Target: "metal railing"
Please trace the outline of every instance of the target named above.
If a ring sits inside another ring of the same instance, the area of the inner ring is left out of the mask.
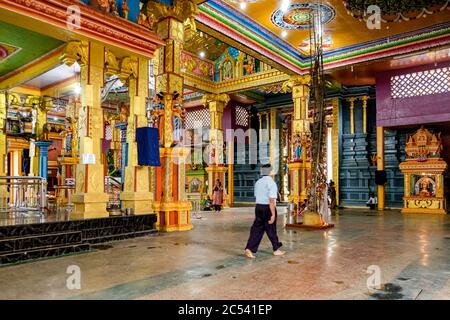
[[[47,206],[46,187],[47,183],[44,178],[40,177],[5,176],[0,176],[0,212],[17,211],[37,211],[41,213]]]

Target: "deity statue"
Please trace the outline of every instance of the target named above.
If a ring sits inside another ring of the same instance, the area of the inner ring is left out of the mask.
[[[251,56],[247,56],[247,62],[244,66],[245,73],[246,75],[253,74],[255,70],[254,71],[255,65],[255,59]]]
[[[120,16],[119,15],[117,7],[116,0],[109,0],[109,13],[116,16]]]
[[[430,197],[431,195],[430,190],[429,192],[429,188],[430,182],[427,180],[429,179],[423,179],[420,183],[420,188],[419,195],[423,197]]]
[[[300,161],[301,157],[302,147],[302,139],[300,135],[300,134],[297,133],[294,137],[293,148],[293,161],[296,162]]]
[[[72,155],[73,153],[74,148],[73,125],[72,127],[73,122],[71,118],[70,117],[66,117],[65,122],[65,126],[64,130],[60,132],[60,135],[64,135],[63,149],[61,150],[64,155]]]
[[[230,80],[233,78],[233,74],[232,65],[231,61],[228,60],[224,62],[222,67],[223,69],[222,74],[223,80]]]
[[[122,9],[123,14],[123,18],[128,20],[129,8],[127,2],[127,0],[123,0]]]
[[[110,12],[110,0],[91,0],[90,3],[92,6],[100,11],[105,12]]]
[[[125,123],[127,123],[129,115],[129,110],[128,106],[124,103],[121,103],[120,108],[120,122]]]

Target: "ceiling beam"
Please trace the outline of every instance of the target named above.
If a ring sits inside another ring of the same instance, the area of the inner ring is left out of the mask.
[[[0,90],[9,89],[21,84],[42,74],[61,64],[59,59],[64,49],[64,45],[48,53],[34,61],[20,68],[13,72],[7,74],[0,78]]]
[[[268,70],[268,71],[247,75],[234,80],[215,82],[211,80],[203,78],[193,74],[185,73],[183,74],[184,80],[184,86],[189,89],[199,92],[206,93],[214,93],[218,94],[223,93],[234,93],[259,88],[262,86],[278,84],[283,82],[289,80],[290,76],[277,70]]]

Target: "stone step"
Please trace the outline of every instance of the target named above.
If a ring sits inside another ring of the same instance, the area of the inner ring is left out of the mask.
[[[75,245],[71,245],[57,246],[46,248],[41,248],[25,251],[13,252],[5,254],[0,255],[0,265],[3,266],[4,265],[22,262],[27,260],[38,259],[61,256],[66,255],[90,251],[90,244],[77,244]]]
[[[39,235],[23,236],[9,238],[0,240],[0,255],[9,253],[26,251],[43,248],[41,249],[50,248],[55,246],[68,245],[74,245],[82,243],[82,233],[79,231],[70,231],[72,232],[58,233],[52,233]]]

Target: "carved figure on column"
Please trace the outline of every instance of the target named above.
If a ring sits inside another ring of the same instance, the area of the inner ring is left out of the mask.
[[[183,22],[191,27],[191,29],[196,30],[195,16],[198,14],[198,9],[195,1],[191,0],[174,0],[171,6],[154,0],[149,0],[146,6],[142,7],[141,12],[151,20],[154,21],[158,21],[169,16]]]

